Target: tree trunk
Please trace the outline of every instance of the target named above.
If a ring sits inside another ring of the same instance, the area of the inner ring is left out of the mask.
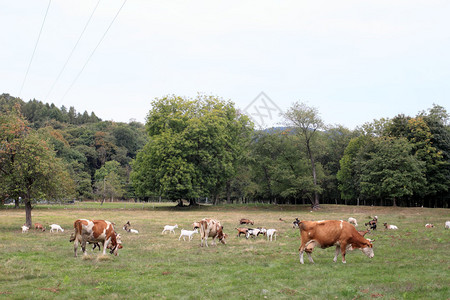
[[[312,169],[313,181],[315,187],[317,187],[317,177],[315,163],[314,157],[312,154],[311,149],[309,143],[309,139],[308,141],[307,139],[306,144],[308,155],[310,159]],[[317,191],[315,191],[314,194],[314,199],[312,202],[312,209],[314,209],[314,210],[319,208],[319,195]]]
[[[31,227],[32,221],[32,217],[31,213],[32,209],[31,200],[27,199],[26,201],[25,199],[25,203],[26,221],[26,227],[27,225],[30,229]]]
[[[231,195],[231,183],[232,182],[228,181],[226,183],[226,187],[227,203],[228,203],[232,204]]]
[[[397,207],[397,204],[395,196],[393,199],[393,206],[396,207]]]
[[[19,206],[19,199],[15,199],[14,202],[15,200],[15,208],[17,208],[18,210]]]

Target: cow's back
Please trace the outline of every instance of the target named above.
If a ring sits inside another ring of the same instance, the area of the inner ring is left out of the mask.
[[[352,235],[351,230],[355,228],[346,221],[330,220],[324,221],[301,221],[299,228],[301,232],[301,238],[305,240],[305,242],[312,240],[318,241],[323,249],[334,245],[341,240],[349,238]]]

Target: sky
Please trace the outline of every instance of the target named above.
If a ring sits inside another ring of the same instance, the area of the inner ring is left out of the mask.
[[[0,0],[0,93],[7,93],[26,101],[33,99],[66,107],[74,106],[77,112],[92,111],[103,120],[144,122],[154,99],[172,95],[194,98],[199,94],[212,95],[233,101],[236,107],[251,117],[257,126],[266,127],[284,124],[280,114],[297,102],[316,108],[325,124],[342,125],[350,129],[381,118],[392,118],[399,114],[414,116],[438,103],[450,113],[450,2],[430,0],[418,1],[365,0],[349,1],[322,0],[268,1],[209,1],[95,0],[15,0]]]

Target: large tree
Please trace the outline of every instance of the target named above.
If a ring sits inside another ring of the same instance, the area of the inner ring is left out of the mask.
[[[18,107],[10,113],[0,115],[0,133],[1,137],[0,154],[0,191],[3,197],[22,198],[25,204],[26,212],[26,222],[27,226],[31,226],[32,222],[31,216],[32,202],[42,199],[61,199],[73,196],[74,188],[73,182],[60,159],[56,158],[55,152],[47,142],[43,136],[29,128],[27,123],[19,112]]]
[[[238,113],[231,102],[209,96],[199,96],[193,100],[175,96],[169,96],[154,101],[147,118],[147,130],[149,137],[149,141],[133,163],[133,170],[130,176],[137,195],[142,196],[163,196],[173,201],[187,199],[194,205],[196,198],[203,196],[212,197],[214,202],[230,183],[234,175],[251,128],[248,118]]]
[[[319,130],[325,129],[325,125],[323,121],[320,117],[317,108],[310,107],[303,103],[296,102],[284,113],[284,117],[288,122],[288,124],[293,126],[299,139],[303,141],[302,148],[305,150],[310,162],[313,181],[315,187],[314,196],[311,200],[313,210],[319,208],[319,194],[321,191],[320,185],[318,184],[316,154],[316,138]]]

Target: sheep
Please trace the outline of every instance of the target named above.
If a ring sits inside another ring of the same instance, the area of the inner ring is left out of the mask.
[[[235,228],[238,232],[237,237],[240,237],[241,233],[242,234],[246,235],[248,230],[248,228]]]
[[[55,224],[51,224],[50,227],[51,227],[50,232],[52,232],[56,230],[57,233],[60,229],[61,232],[64,232],[64,229],[59,225]]]
[[[193,230],[191,231],[182,229],[181,232],[179,239],[180,240],[182,236],[184,241],[185,241],[185,238],[187,235],[189,242],[193,239],[193,235],[196,233],[198,233],[198,229]]]
[[[357,221],[355,218],[351,217],[349,217],[348,220],[349,223],[354,225],[355,227],[358,226]]]
[[[35,226],[35,230],[40,229],[41,231],[45,231],[45,227],[41,224],[39,223],[35,223],[34,226]]]
[[[428,222],[425,226],[425,228],[434,228],[434,225],[429,223]]]
[[[445,229],[450,229],[450,221],[446,221],[445,224]]]
[[[174,229],[179,227],[178,226],[177,224],[173,225],[175,226],[165,225],[163,230],[161,234],[162,234],[166,231],[169,231],[169,235],[171,231],[172,232],[175,234],[175,233]]]
[[[382,224],[385,226],[385,229],[397,230],[399,228],[395,225],[390,225],[386,223]]]
[[[275,242],[276,240],[276,236],[277,230],[275,229],[267,229],[266,232],[267,238],[269,241],[269,237],[271,242],[273,240],[273,236],[275,236]]]
[[[24,233],[28,232],[29,228],[28,226],[24,225],[20,228],[22,228],[22,233]]]

